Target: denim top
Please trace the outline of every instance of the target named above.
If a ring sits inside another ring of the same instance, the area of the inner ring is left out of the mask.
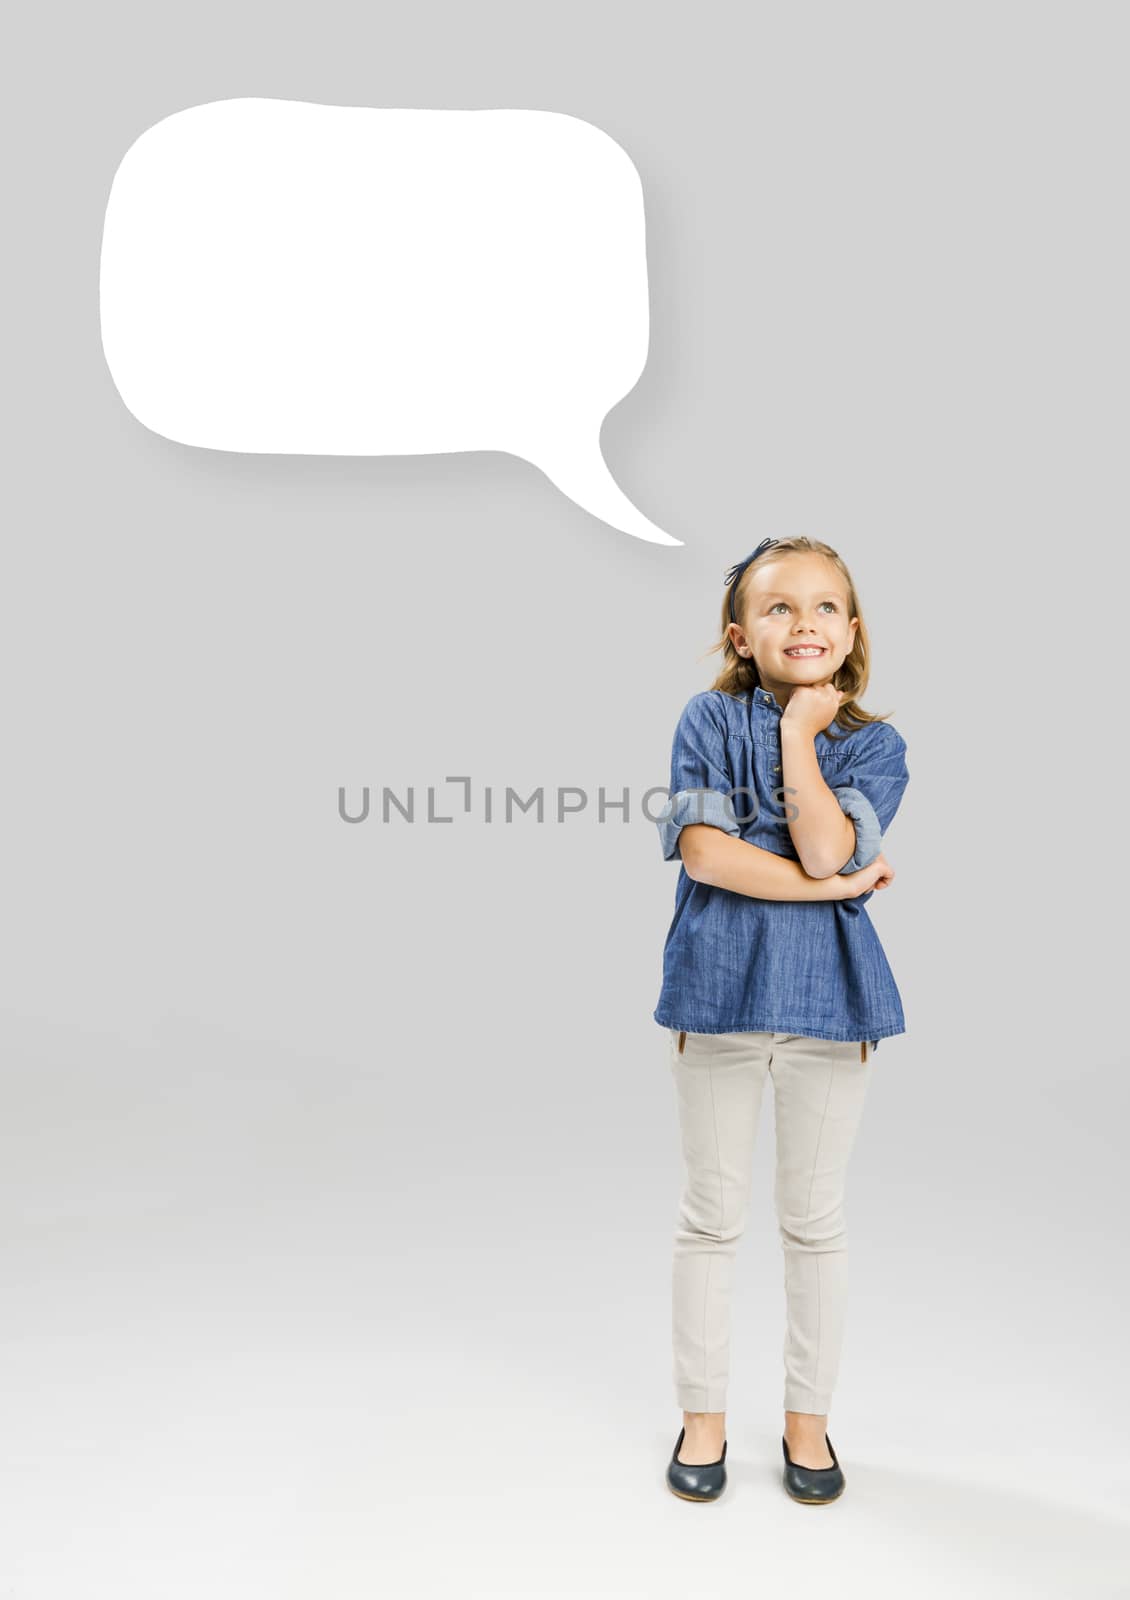
[[[874,890],[849,900],[785,901],[761,899],[693,880],[682,865],[677,842],[683,825],[704,822],[789,859],[799,859],[786,822],[791,795],[782,791],[780,723],[783,711],[772,694],[760,687],[740,696],[713,689],[693,695],[682,712],[672,742],[670,796],[657,820],[664,860],[680,860],[673,919],[664,945],[662,987],[653,1020],[664,1027],[692,1032],[771,1031],[845,1041],[870,1040],[875,1050],[881,1038],[906,1032],[900,995],[866,905]],[[858,871],[876,858],[909,780],[904,739],[889,722],[875,722],[831,740],[822,730],[813,741],[822,776],[855,828],[856,850],[838,871]]]

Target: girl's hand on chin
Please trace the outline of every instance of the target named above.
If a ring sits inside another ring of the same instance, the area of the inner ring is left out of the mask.
[[[830,681],[819,685],[801,685],[793,688],[782,716],[782,724],[814,739],[816,735],[828,727],[833,720],[845,696],[843,691],[837,690]]]

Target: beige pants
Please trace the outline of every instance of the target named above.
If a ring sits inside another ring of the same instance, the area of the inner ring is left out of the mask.
[[[674,1375],[677,1405],[690,1412],[724,1412],[729,1374],[730,1296],[735,1253],[746,1219],[754,1147],[766,1075],[772,1077],[776,1128],[775,1206],[784,1256],[787,1326],[784,1347],[784,1409],[827,1415],[837,1375],[845,1317],[847,1257],[843,1202],[846,1171],[873,1066],[869,1045],[758,1031],[705,1035],[668,1030],[686,1172],[674,1241],[673,1286]]]

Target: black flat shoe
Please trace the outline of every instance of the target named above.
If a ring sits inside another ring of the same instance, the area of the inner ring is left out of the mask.
[[[790,1459],[786,1438],[782,1437],[785,1464],[783,1478],[785,1489],[793,1499],[806,1504],[825,1504],[839,1497],[845,1486],[845,1479],[829,1437],[826,1433],[825,1440],[833,1462],[833,1466],[826,1468],[812,1468],[796,1464]]]
[[[716,1462],[705,1464],[693,1464],[682,1462],[677,1457],[685,1435],[685,1426],[679,1433],[666,1474],[667,1483],[672,1492],[684,1499],[699,1501],[716,1500],[726,1487],[727,1479],[725,1463],[728,1441],[724,1441],[721,1456]]]

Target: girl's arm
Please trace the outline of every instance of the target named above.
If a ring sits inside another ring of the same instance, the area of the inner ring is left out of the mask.
[[[851,858],[856,846],[856,828],[823,778],[813,738],[806,726],[795,727],[783,718],[781,724],[781,743],[784,792],[794,814],[788,822],[789,833],[804,871],[812,877],[821,880],[837,872]]]
[[[853,898],[876,886],[878,879],[893,879],[893,870],[881,855],[861,871],[815,878],[808,875],[800,863],[747,842],[709,824],[687,824],[679,831],[678,846],[687,875],[696,881],[760,899],[787,901],[820,901]]]
[[[836,873],[849,875],[871,864],[881,852],[884,834],[894,818],[909,781],[905,741],[895,728],[882,720],[871,725],[827,783],[822,776],[814,742],[813,724],[825,714],[826,703],[806,721],[802,702],[795,719],[788,717],[794,706],[792,698],[780,725],[784,796],[788,802],[790,836],[805,871],[817,879]],[[794,695],[815,695],[816,691],[800,688]]]

